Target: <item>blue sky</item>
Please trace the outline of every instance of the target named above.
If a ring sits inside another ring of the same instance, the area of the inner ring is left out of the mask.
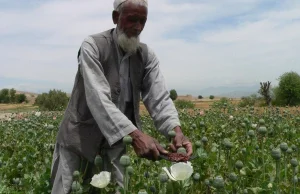
[[[300,67],[298,53],[300,49],[300,1],[296,0],[282,1],[274,0],[149,0],[149,12],[147,24],[140,39],[146,43],[154,50],[160,61],[160,65],[169,88],[175,88],[179,93],[183,94],[187,92],[197,94],[198,90],[209,87],[228,86],[243,86],[258,85],[262,81],[271,81],[275,86],[279,76],[285,72],[294,71],[300,73]],[[111,13],[113,6],[113,0],[13,0],[0,0],[0,51],[1,55],[0,88],[6,87],[35,92],[43,92],[55,88],[68,92],[72,90],[74,78],[77,70],[77,52],[83,40],[86,36],[112,28]]]

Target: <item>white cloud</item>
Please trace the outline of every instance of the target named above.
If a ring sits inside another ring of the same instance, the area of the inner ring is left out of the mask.
[[[230,85],[244,85],[256,83],[263,81],[274,81],[283,73],[291,70],[300,72],[300,67],[297,52],[300,48],[300,3],[296,1],[283,2],[274,6],[271,0],[224,0],[220,1],[214,0],[203,0],[196,3],[185,1],[181,3],[175,3],[169,0],[151,0],[149,4],[149,17],[141,39],[153,48],[161,62],[161,67],[170,88],[187,89],[191,90],[204,88],[209,86]],[[82,41],[86,36],[95,33],[114,27],[111,19],[112,1],[100,0],[79,1],[81,0],[65,1],[46,1],[36,8],[20,10],[9,9],[0,11],[0,29],[0,51],[2,55],[2,59],[0,76],[13,77],[58,82],[69,86],[71,91],[77,67],[76,55]]]

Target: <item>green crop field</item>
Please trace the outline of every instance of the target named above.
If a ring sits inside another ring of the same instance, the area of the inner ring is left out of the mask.
[[[300,158],[300,111],[295,108],[255,108],[251,107],[239,108],[232,104],[220,104],[201,112],[197,109],[189,110],[179,110],[182,128],[193,144],[194,153],[197,157],[191,161],[193,171],[186,180],[171,180],[162,168],[171,166],[175,164],[165,160],[153,162],[138,158],[130,146],[128,153],[130,160],[128,164],[127,183],[126,193],[165,193],[169,194],[206,193],[300,193],[298,166]],[[49,183],[52,158],[56,134],[63,112],[41,112],[41,115],[29,112],[20,117],[16,117],[0,122],[0,193],[17,193],[36,194],[49,193],[51,188]],[[142,119],[143,123],[143,131],[157,138],[162,145],[167,146],[171,141],[156,132],[152,122],[148,115],[143,115]],[[82,183],[80,177],[73,185],[74,193],[85,193],[92,185]],[[102,189],[95,188],[98,193],[111,193],[115,187],[115,183],[109,183],[107,187]],[[172,168],[170,173],[174,175],[176,169]]]

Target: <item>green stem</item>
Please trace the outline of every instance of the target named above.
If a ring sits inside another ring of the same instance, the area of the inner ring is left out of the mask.
[[[217,172],[219,175],[220,167],[220,159],[221,149],[221,145],[220,147],[221,143],[219,141],[218,155],[218,162],[217,160],[218,167]]]
[[[184,184],[183,181],[179,181],[181,192],[180,190],[180,194],[185,194]]]
[[[296,175],[296,169],[294,166],[293,171],[293,175],[292,179],[293,185],[293,194],[296,194],[296,185],[294,179],[294,178]]]
[[[262,154],[263,168],[263,179],[265,183],[265,168],[264,155],[263,150],[264,152],[264,144],[262,140],[262,147],[261,145],[262,149]]]
[[[123,182],[124,186],[124,194],[126,194],[128,188],[126,187],[128,187],[127,180],[127,167],[125,167],[125,171],[123,179],[124,184]]]
[[[287,182],[287,158],[285,153],[284,152],[284,157],[285,171],[285,182]]]
[[[163,183],[162,186],[162,194],[167,194],[166,185],[166,183]]]
[[[227,157],[228,161],[228,164],[229,172],[231,172],[231,163],[230,150],[228,152],[228,159]]]
[[[172,182],[172,194],[174,194],[174,184],[172,180],[171,184]]]
[[[83,179],[85,177],[88,167],[89,162],[87,161],[86,160],[86,165],[85,170],[83,175]]]
[[[276,189],[276,193],[279,193],[279,189],[280,179],[280,160],[276,160],[276,183],[277,181]]]

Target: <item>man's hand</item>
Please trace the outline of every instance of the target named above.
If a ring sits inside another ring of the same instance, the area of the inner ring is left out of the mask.
[[[162,154],[166,154],[168,153],[158,142],[158,141],[153,138],[152,137],[145,134],[138,130],[136,130],[129,134],[132,137],[133,141],[132,140],[132,145],[137,155],[140,157],[146,158],[150,160],[158,160],[159,155],[162,153]]]
[[[172,151],[176,152],[178,148],[183,147],[185,148],[187,152],[187,156],[191,156],[193,152],[192,147],[192,143],[187,139],[189,138],[185,137],[181,130],[182,129],[178,126],[174,128],[174,132],[175,130],[176,135],[173,140],[173,144],[170,144],[170,149],[171,147]]]

